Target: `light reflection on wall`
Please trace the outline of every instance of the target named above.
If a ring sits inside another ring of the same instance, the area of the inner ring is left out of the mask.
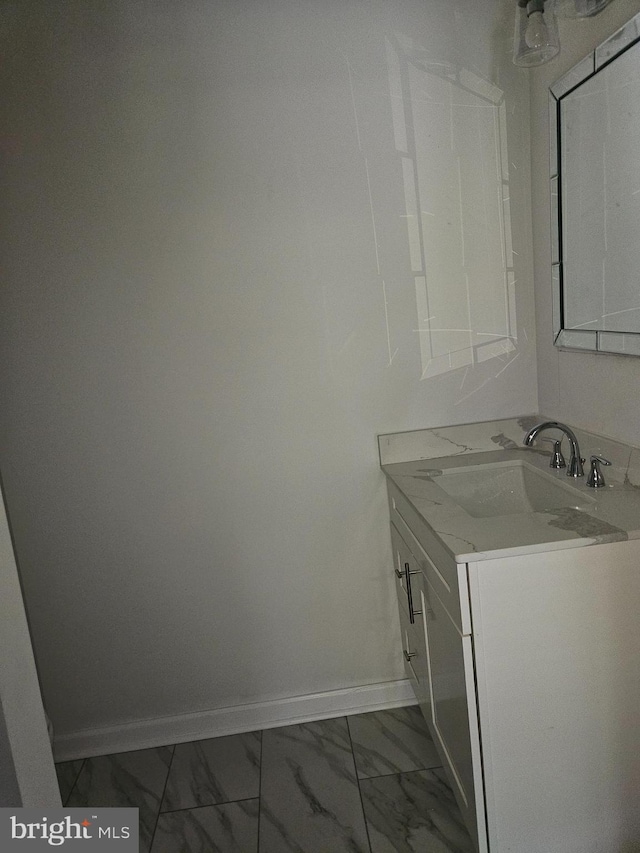
[[[509,193],[509,169],[504,92],[470,71],[444,63],[429,62],[424,51],[406,36],[396,36],[394,42],[387,41],[387,59],[395,142],[402,163],[410,260],[415,282],[418,333],[423,379],[506,355],[516,350],[515,276],[514,272]]]

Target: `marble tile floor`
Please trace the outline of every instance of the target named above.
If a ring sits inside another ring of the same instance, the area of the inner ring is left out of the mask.
[[[419,853],[473,853],[473,847],[418,706],[413,706],[156,748],[66,762],[56,766],[63,803],[67,806],[132,806],[140,809],[140,853]]]

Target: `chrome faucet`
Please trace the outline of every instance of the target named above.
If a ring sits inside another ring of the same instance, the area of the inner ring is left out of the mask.
[[[590,458],[591,469],[586,482],[587,486],[594,488],[600,488],[605,486],[605,479],[600,468],[600,464],[608,466],[612,464],[610,461],[599,455],[592,455]]]
[[[549,421],[545,421],[533,427],[526,435],[524,439],[525,446],[531,446],[538,435],[544,430],[552,428],[558,429],[566,435],[570,443],[571,451],[571,455],[567,471],[567,476],[571,476],[575,478],[584,476],[583,462],[584,462],[580,454],[580,450],[576,436],[570,428],[559,422]]]

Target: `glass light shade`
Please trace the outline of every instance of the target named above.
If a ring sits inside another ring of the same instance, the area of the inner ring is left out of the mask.
[[[517,0],[514,39],[514,52],[513,61],[517,66],[529,67],[542,64],[552,59],[558,54],[560,49],[557,26],[554,10],[554,0],[528,0]]]
[[[612,0],[557,0],[556,9],[558,17],[575,19],[591,17],[597,14],[605,8]]]

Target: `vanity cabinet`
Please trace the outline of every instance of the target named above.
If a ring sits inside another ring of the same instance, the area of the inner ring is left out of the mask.
[[[391,531],[405,666],[478,853],[637,853],[640,849],[640,636],[637,623],[640,600],[640,544],[638,540],[457,563],[403,493],[389,480]]]

